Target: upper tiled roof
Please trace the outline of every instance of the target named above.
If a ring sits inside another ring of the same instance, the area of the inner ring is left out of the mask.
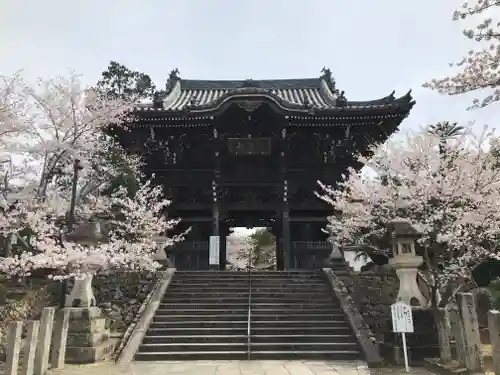
[[[244,88],[245,81],[211,81],[183,80],[179,81],[181,89],[175,96],[167,96],[164,102],[164,109],[175,111],[184,109],[189,106],[194,110],[198,107],[206,107],[212,104],[216,105],[217,101],[226,96],[239,93],[242,95],[261,95],[267,93],[280,99],[287,107],[303,106],[307,103],[316,108],[328,108],[332,106],[333,94],[330,100],[321,92],[319,82],[316,78],[316,85],[306,84],[294,85],[293,83],[298,82],[303,83],[298,80],[290,81],[286,80],[278,81],[252,81],[255,86]]]
[[[201,113],[216,109],[233,97],[244,99],[250,99],[254,97],[267,97],[276,102],[282,109],[305,112],[313,110],[356,109],[384,108],[402,105],[412,105],[413,101],[409,93],[400,98],[394,98],[394,92],[387,96],[376,100],[368,101],[348,101],[343,94],[336,89],[335,83],[328,69],[324,69],[322,77],[316,78],[293,79],[251,80],[200,80],[182,79],[177,76],[178,70],[172,72],[167,83],[166,91],[158,95],[155,101],[155,105],[141,105],[142,110],[156,110],[172,112],[187,111],[193,113]]]

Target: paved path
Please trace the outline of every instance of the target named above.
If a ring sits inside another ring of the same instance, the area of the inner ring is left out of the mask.
[[[65,369],[49,371],[49,375],[63,374],[68,375],[155,375],[341,375],[400,375],[405,374],[404,369],[399,368],[376,370],[369,370],[363,362],[323,361],[270,361],[180,361],[158,362],[136,362],[126,369],[111,363],[103,363],[81,366],[66,365]],[[411,370],[411,375],[434,375],[419,367]]]

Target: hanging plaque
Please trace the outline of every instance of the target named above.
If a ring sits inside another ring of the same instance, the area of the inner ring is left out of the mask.
[[[271,152],[271,138],[228,138],[228,145],[230,153],[236,155],[269,155]]]

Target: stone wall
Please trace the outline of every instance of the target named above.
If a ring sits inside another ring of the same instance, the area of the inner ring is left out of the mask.
[[[6,304],[0,306],[0,359],[4,361],[7,330],[9,325],[14,321],[29,320],[35,320],[39,318],[44,307],[51,306],[55,304],[52,291],[53,283],[44,281],[40,282],[36,281],[28,283],[18,283],[9,280],[4,286],[8,288],[17,289],[19,294],[24,290],[24,294],[15,300],[10,300],[8,297]]]
[[[343,274],[338,276],[342,281],[357,305],[358,309],[364,320],[376,337],[379,342],[383,342],[388,329],[387,323],[390,318],[390,305],[395,302],[397,295],[399,285],[399,281],[394,271],[388,266],[376,266],[369,270],[361,273],[353,273],[350,275]]]
[[[136,315],[147,296],[154,286],[160,273],[118,272],[109,272],[111,273],[97,275],[93,281],[93,288],[98,307],[100,307],[105,315],[109,320],[110,328],[112,332],[124,333],[128,327],[137,317]]]
[[[393,269],[388,265],[374,266],[368,270],[361,272],[352,272],[350,275],[346,274],[338,275],[354,301],[364,321],[370,328],[380,345],[383,358],[393,358],[393,348],[400,345],[400,335],[395,335],[392,331],[392,324],[390,306],[396,300],[399,287],[399,280]],[[426,356],[433,356],[438,349],[437,344],[437,331],[434,325],[431,312],[426,309],[418,309],[413,312],[414,318],[415,333],[407,335],[408,345],[414,360],[419,360]]]

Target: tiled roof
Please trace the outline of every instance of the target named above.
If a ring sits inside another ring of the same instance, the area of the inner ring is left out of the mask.
[[[245,100],[254,97],[267,97],[275,102],[284,109],[305,112],[312,110],[357,109],[369,109],[395,107],[402,105],[412,105],[413,99],[409,93],[400,98],[394,98],[394,92],[387,96],[376,100],[368,101],[349,101],[336,90],[334,81],[324,76],[317,78],[265,80],[198,80],[182,79],[176,76],[167,81],[167,91],[161,95],[155,105],[142,105],[141,110],[151,110],[173,112],[184,112],[201,113],[216,109],[222,105],[225,101],[235,97]]]
[[[181,110],[188,106],[192,105],[193,109],[197,106],[206,106],[215,102],[222,97],[229,94],[235,90],[226,88],[224,89],[182,89],[180,93],[165,109],[170,110]],[[332,106],[323,96],[318,88],[272,88],[265,90],[274,96],[276,96],[288,104],[292,104],[304,106],[307,101],[315,108],[327,108]]]

